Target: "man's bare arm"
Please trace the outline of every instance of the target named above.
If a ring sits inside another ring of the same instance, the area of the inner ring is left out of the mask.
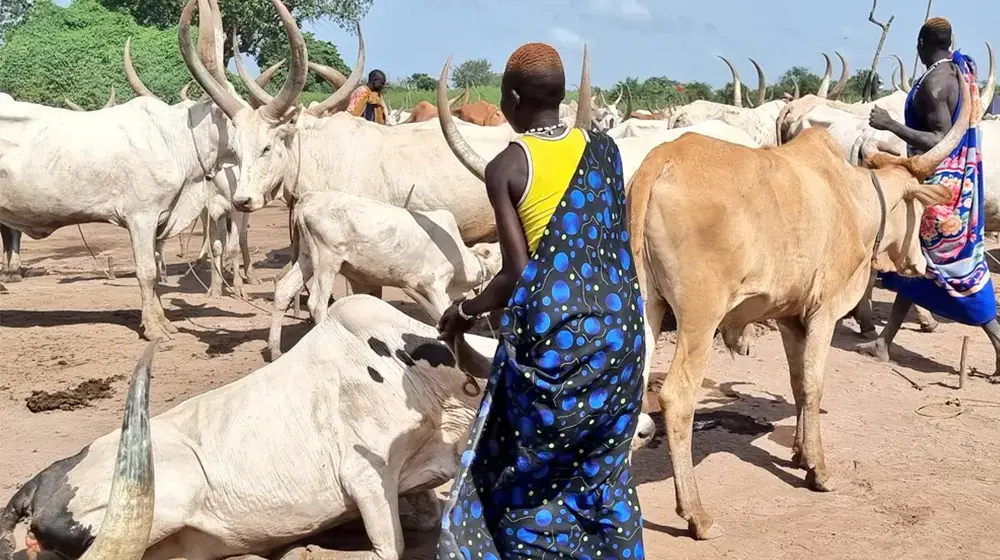
[[[962,79],[953,67],[947,70],[941,69],[929,76],[918,93],[917,106],[926,116],[925,124],[930,131],[920,131],[910,128],[893,120],[886,129],[920,152],[925,152],[942,140],[952,125],[952,114],[960,98],[958,80]]]

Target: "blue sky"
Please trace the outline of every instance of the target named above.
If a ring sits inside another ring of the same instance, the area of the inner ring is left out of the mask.
[[[583,41],[589,44],[593,83],[606,86],[629,76],[664,75],[684,81],[700,80],[719,86],[731,80],[727,67],[714,56],[720,53],[733,59],[745,83],[757,82],[749,56],[761,63],[771,82],[792,65],[806,66],[821,74],[824,68],[821,52],[841,51],[855,68],[870,66],[881,30],[867,20],[872,0],[708,0],[679,2],[675,0],[377,0],[363,23],[369,68],[380,67],[392,78],[422,71],[437,77],[446,58],[453,53],[456,61],[472,58],[488,58],[499,71],[512,51],[523,42],[542,41],[555,45],[562,54],[571,83],[578,83]],[[1000,49],[1000,3],[996,0],[935,0],[931,13],[951,19],[959,45],[986,69],[985,39]],[[927,6],[923,0],[879,0],[876,18],[882,21],[895,14],[884,52],[901,54],[911,71],[917,35]],[[356,40],[333,24],[318,21],[306,28],[337,45],[348,64],[352,64],[357,51]],[[880,62],[888,85],[889,61]]]
[[[838,50],[848,58],[852,68],[869,67],[881,31],[867,20],[872,0],[819,1],[815,0],[710,0],[679,2],[672,0],[374,0],[374,5],[362,24],[366,40],[368,69],[381,68],[393,79],[421,71],[437,77],[446,58],[453,53],[456,62],[472,58],[490,59],[496,71],[502,69],[508,55],[522,43],[541,40],[557,47],[562,54],[571,83],[578,83],[583,41],[589,44],[593,83],[607,87],[628,76],[664,75],[683,81],[700,80],[719,86],[731,80],[727,67],[714,56],[723,53],[737,64],[744,82],[755,83],[756,77],[747,56],[760,61],[771,82],[792,65],[805,66],[820,74],[823,70],[822,52]],[[932,14],[950,18],[960,47],[975,58],[986,74],[985,39],[1000,49],[1000,0],[936,0]],[[911,71],[917,32],[923,20],[926,3],[921,0],[880,0],[876,16],[881,22],[896,14],[884,53],[902,55]],[[357,38],[330,22],[321,21],[305,24],[305,29],[337,45],[349,66],[357,55]],[[889,60],[879,61],[884,77],[892,70]],[[70,0],[55,0],[64,5]]]

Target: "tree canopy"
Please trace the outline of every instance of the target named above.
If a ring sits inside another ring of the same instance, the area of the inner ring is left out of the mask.
[[[3,0],[0,4],[0,45],[1,47],[4,43],[7,30],[19,26],[34,5],[34,0]]]
[[[98,0],[77,0],[67,7],[59,7],[47,0],[40,0],[33,8],[26,22],[10,31],[6,44],[0,50],[0,90],[10,94],[19,100],[62,107],[64,98],[68,98],[87,109],[100,108],[107,100],[111,86],[115,86],[120,101],[134,97],[124,75],[123,52],[125,41],[131,36],[134,65],[145,84],[164,101],[172,103],[178,102],[180,89],[192,79],[179,53],[176,26],[162,30],[138,25],[129,15],[108,11],[100,5]],[[241,93],[245,92],[237,77],[231,82]],[[192,88],[192,95],[201,92],[196,88]],[[198,29],[192,28],[192,34],[196,36]]]
[[[240,51],[254,57],[259,63],[263,62],[261,55],[288,51],[287,39],[280,21],[270,3],[257,0],[226,0],[219,3],[223,18],[223,26],[226,34],[225,59],[227,63],[232,56],[232,35],[234,28],[240,39]],[[284,3],[299,24],[323,18],[333,21],[346,28],[366,15],[374,0],[285,0]],[[165,29],[177,27],[186,0],[98,0],[108,9],[130,14],[138,24]]]
[[[456,66],[452,71],[451,77],[454,87],[460,88],[477,86],[492,85],[499,85],[499,76],[493,72],[491,64],[487,59],[471,59],[463,62]]]

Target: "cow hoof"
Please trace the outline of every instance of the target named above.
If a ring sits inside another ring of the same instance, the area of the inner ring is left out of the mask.
[[[210,288],[210,289],[207,295],[208,299],[216,299],[222,297],[222,290],[221,286],[214,286]]]
[[[689,522],[689,532],[694,539],[699,540],[712,540],[721,537],[725,532],[723,528],[717,523],[713,521],[709,521],[708,526],[702,529],[698,527],[696,523],[693,520]]]
[[[855,349],[858,353],[872,357],[881,362],[888,362],[890,359],[887,346],[884,339],[879,338],[874,341],[858,345]]]
[[[830,476],[824,472],[825,473],[820,473],[818,469],[812,468],[807,471],[805,482],[810,489],[817,492],[829,492],[833,491],[834,487]]]
[[[939,325],[939,321],[930,321],[932,322],[921,323],[920,328],[921,332],[928,333],[933,333],[937,329]]]
[[[994,384],[995,385],[1000,384],[1000,370],[999,370],[991,376],[987,378],[987,380],[990,384]]]
[[[157,324],[152,325],[143,325],[143,338],[150,342],[155,341],[167,341],[172,339],[169,333]]]
[[[258,278],[256,274],[247,274],[246,277],[246,283],[250,285],[257,285],[261,284],[261,280]]]
[[[2,273],[0,276],[0,282],[11,283],[18,283],[23,281],[23,276],[19,273]]]
[[[803,455],[800,450],[793,453],[791,461],[792,467],[795,468],[805,470],[809,470],[808,463],[804,459]]]

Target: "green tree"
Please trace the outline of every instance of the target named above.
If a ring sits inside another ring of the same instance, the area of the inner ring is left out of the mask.
[[[410,87],[417,90],[426,91],[432,91],[437,89],[438,81],[425,73],[414,73],[403,81],[403,85]]]
[[[317,39],[312,33],[304,32],[303,36],[306,42],[310,61],[336,68],[346,76],[351,73],[351,69],[342,59],[336,46],[327,41]],[[287,39],[284,43],[272,42],[265,43],[262,47],[259,57],[259,64],[262,70],[283,59],[288,59]],[[314,73],[310,72],[304,91],[324,93],[332,93],[332,89],[326,81]],[[288,67],[286,63],[273,77],[268,89],[278,90],[284,82],[287,75]]]
[[[803,67],[795,66],[783,74],[773,87],[779,92],[794,92],[796,80],[798,83],[801,95],[816,94],[822,81],[822,77],[814,73]]]
[[[34,4],[34,0],[3,0],[0,4],[0,47],[4,44],[6,35],[9,30],[21,24],[24,19],[30,11]]]
[[[62,107],[64,98],[69,98],[87,109],[95,109],[105,105],[111,85],[115,87],[121,101],[131,98],[132,93],[125,79],[122,60],[124,43],[131,36],[134,65],[146,85],[164,101],[171,103],[179,102],[179,90],[192,79],[179,53],[176,27],[163,30],[139,26],[129,15],[107,11],[95,0],[75,0],[69,7],[62,8],[48,1],[37,2],[25,23],[11,31],[7,43],[0,51],[0,89],[20,100]],[[246,95],[239,81],[230,77],[240,95]]]
[[[234,29],[240,37],[240,51],[255,57],[261,63],[261,52],[288,52],[287,39],[280,21],[270,3],[257,0],[225,0],[220,2],[226,36],[225,59],[227,63],[232,56],[231,35]],[[285,0],[285,4],[299,23],[321,19],[330,19],[344,27],[348,27],[365,16],[374,0]],[[106,8],[130,14],[140,25],[153,26],[163,29],[177,26],[185,0],[99,0]]]
[[[472,59],[463,62],[456,66],[452,72],[451,78],[454,86],[460,88],[476,86],[483,86],[494,85],[496,79],[490,63],[487,59]]]

